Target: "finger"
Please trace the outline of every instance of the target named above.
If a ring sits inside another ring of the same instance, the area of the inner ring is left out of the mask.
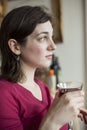
[[[82,119],[80,120],[83,121],[84,120],[83,115],[84,114],[79,113],[78,116],[78,118]]]
[[[83,116],[83,121],[84,119],[85,124],[87,124],[87,110],[83,108],[82,109],[81,107],[80,112]]]
[[[58,90],[55,95],[55,99],[56,98],[60,97],[60,91]]]
[[[80,108],[80,112],[86,114],[87,114],[87,109],[83,108]]]
[[[83,118],[86,125],[87,123],[87,115],[83,114]]]

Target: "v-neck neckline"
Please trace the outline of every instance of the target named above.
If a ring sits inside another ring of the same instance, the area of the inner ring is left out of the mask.
[[[35,78],[35,83],[37,83],[39,88],[40,88],[42,99],[41,100],[34,96],[32,92],[24,87],[20,84],[16,83],[18,86],[22,88],[24,92],[29,93],[30,93],[31,98],[33,98],[35,102],[40,102],[41,104],[44,100],[44,98],[43,94],[44,96],[43,92],[45,92],[41,89],[43,89],[39,82],[39,80]]]

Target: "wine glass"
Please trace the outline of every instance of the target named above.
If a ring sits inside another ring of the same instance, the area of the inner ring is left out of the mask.
[[[71,81],[69,82],[61,82],[57,84],[57,88],[58,88],[60,92],[60,96],[65,93],[70,92],[82,90],[83,84],[81,82],[75,81]],[[68,130],[73,130],[73,122],[71,120],[68,124]]]

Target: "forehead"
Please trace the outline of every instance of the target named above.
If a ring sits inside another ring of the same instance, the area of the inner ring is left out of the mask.
[[[35,35],[39,34],[38,35],[41,33],[46,32],[49,34],[52,34],[53,33],[53,29],[52,25],[50,21],[46,21],[48,22],[42,23],[37,25],[32,34]]]

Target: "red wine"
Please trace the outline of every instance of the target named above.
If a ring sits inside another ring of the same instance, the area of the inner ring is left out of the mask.
[[[74,87],[70,88],[59,88],[60,94],[60,96],[65,93],[70,92],[72,92],[82,90],[82,85],[81,87],[75,88],[76,87],[72,88]]]

